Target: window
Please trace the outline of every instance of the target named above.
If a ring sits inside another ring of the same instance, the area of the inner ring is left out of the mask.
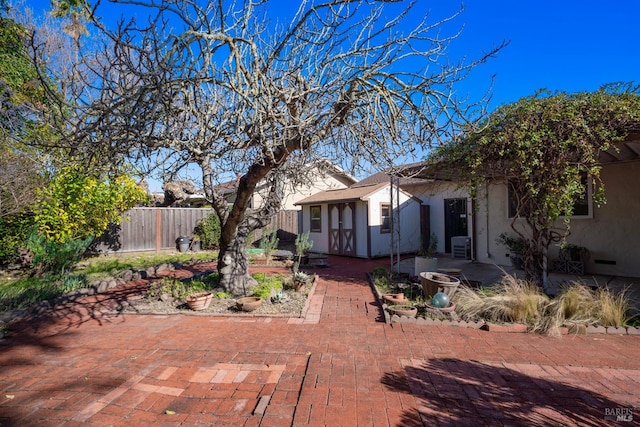
[[[321,206],[310,206],[310,231],[313,232],[321,232]]]
[[[581,174],[581,182],[585,190],[582,195],[575,198],[573,209],[572,218],[589,217],[591,216],[591,187],[589,184],[586,174]],[[508,210],[509,218],[515,217],[518,206],[518,200],[515,194],[514,186],[510,181],[507,186],[508,188]],[[520,217],[526,216],[527,212],[520,212]]]
[[[381,213],[380,228],[380,233],[390,233],[391,229],[391,211],[390,204],[381,204],[380,213]]]

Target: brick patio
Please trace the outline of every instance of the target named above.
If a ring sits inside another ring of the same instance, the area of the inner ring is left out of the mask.
[[[138,315],[123,314],[108,309],[127,292],[120,289],[56,309],[46,317],[11,327],[0,346],[0,426],[43,425],[47,426],[104,425],[328,426],[537,425],[606,425],[615,410],[630,410],[637,422],[640,417],[640,337],[597,334],[559,338],[527,334],[506,334],[454,327],[407,324],[385,325],[364,273],[385,262],[330,258],[330,268],[315,270],[320,274],[306,319]]]

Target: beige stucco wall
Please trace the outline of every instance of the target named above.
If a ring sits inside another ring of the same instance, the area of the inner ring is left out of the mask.
[[[569,243],[585,247],[590,251],[590,257],[585,267],[586,273],[613,275],[628,277],[640,277],[640,162],[606,164],[602,169],[601,174],[605,187],[606,204],[599,207],[592,206],[592,214],[590,218],[572,218],[571,223],[571,233],[567,239]],[[477,237],[476,241],[477,259],[482,262],[489,262],[507,266],[510,262],[505,256],[508,252],[504,247],[495,243],[495,238],[504,231],[511,232],[510,224],[511,220],[507,217],[507,191],[505,185],[488,185],[488,194],[482,191],[479,195],[476,222]],[[550,258],[557,258],[559,248],[556,244],[550,251]],[[605,264],[597,261],[615,262],[615,264]]]
[[[300,206],[293,205],[299,201],[321,191],[346,188],[354,182],[336,174],[326,173],[322,173],[316,168],[307,184],[303,184],[295,187],[289,182],[286,184],[285,195],[281,209],[284,210],[301,210]],[[257,190],[253,197],[253,204],[254,208],[259,208],[262,204],[264,198],[268,194],[268,189],[261,185]]]
[[[467,210],[468,214],[467,221],[468,235],[471,236],[472,232],[471,220],[472,206],[466,190],[459,188],[457,184],[443,181],[436,181],[414,186],[408,186],[404,188],[415,197],[421,200],[423,205],[430,205],[430,226],[432,233],[435,233],[438,239],[438,243],[437,252],[445,252],[445,216],[444,199],[466,198],[468,199]]]

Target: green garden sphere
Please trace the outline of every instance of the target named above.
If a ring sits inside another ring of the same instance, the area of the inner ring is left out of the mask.
[[[432,305],[437,308],[445,308],[449,306],[449,299],[448,295],[442,292],[438,292],[433,296],[432,301]]]

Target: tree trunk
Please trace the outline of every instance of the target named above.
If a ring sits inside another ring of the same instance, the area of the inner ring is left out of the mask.
[[[217,267],[220,275],[220,286],[230,293],[237,296],[241,295],[246,296],[252,287],[258,283],[249,274],[248,270],[249,264],[249,257],[245,249],[245,242],[246,236],[243,237],[236,235],[236,238],[231,240],[228,245],[220,248]]]

